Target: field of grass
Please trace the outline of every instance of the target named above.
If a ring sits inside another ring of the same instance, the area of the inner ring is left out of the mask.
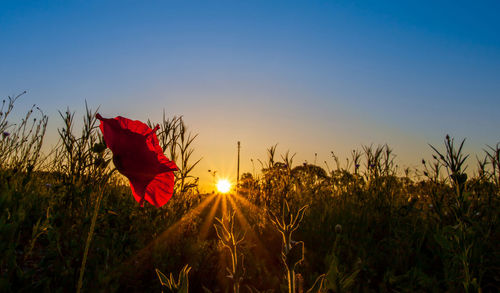
[[[268,149],[268,157],[258,174],[245,173],[241,177],[238,195],[200,194],[197,179],[191,175],[197,163],[192,157],[194,136],[188,134],[181,118],[164,118],[157,134],[165,154],[177,163],[175,192],[171,200],[160,209],[148,204],[141,208],[134,200],[127,182],[112,167],[112,154],[104,146],[94,111],[87,109],[81,129],[73,129],[75,116],[71,111],[61,112],[60,142],[49,154],[42,154],[41,149],[48,118],[35,107],[21,121],[9,121],[16,97],[4,101],[0,114],[0,292],[76,292],[82,274],[81,292],[186,292],[188,287],[190,292],[498,292],[500,285],[500,144],[485,148],[484,158],[474,160],[462,152],[462,142],[446,136],[443,146],[434,146],[435,155],[423,161],[420,170],[397,170],[391,148],[387,146],[365,146],[352,153],[350,159],[330,170],[311,164],[294,164],[292,154],[277,154],[275,146]]]

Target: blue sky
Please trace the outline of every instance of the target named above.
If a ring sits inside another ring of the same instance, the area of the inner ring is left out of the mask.
[[[0,9],[0,96],[5,97],[27,90],[28,94],[19,101],[17,110],[21,112],[35,103],[50,116],[47,145],[55,144],[59,123],[57,111],[69,107],[82,116],[85,100],[94,108],[99,106],[104,117],[120,115],[139,120],[160,120],[164,108],[168,115],[183,115],[192,132],[199,133],[195,154],[204,158],[198,170],[203,180],[209,168],[233,176],[236,157],[236,141],[241,140],[243,170],[251,170],[250,158],[263,158],[267,147],[279,143],[278,152],[297,152],[296,162],[312,161],[316,152],[320,162],[327,160],[331,163],[330,150],[345,157],[350,150],[364,144],[388,144],[393,147],[401,166],[417,166],[422,157],[430,157],[429,143],[440,145],[445,134],[467,139],[466,150],[478,153],[485,144],[495,145],[500,139],[498,108],[500,104],[500,1],[132,1],[1,1]]]

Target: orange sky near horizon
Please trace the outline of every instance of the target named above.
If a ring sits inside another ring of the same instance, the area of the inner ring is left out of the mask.
[[[500,107],[500,27],[498,2],[449,4],[435,1],[363,1],[356,3],[337,1],[232,1],[221,3],[206,1],[88,1],[78,2],[3,1],[0,5],[0,95],[4,98],[28,90],[15,107],[18,118],[35,103],[50,117],[44,151],[56,144],[61,123],[58,110],[76,110],[75,132],[84,113],[85,101],[105,117],[121,116],[140,121],[160,121],[164,110],[169,117],[182,115],[189,129],[200,136],[195,140],[193,159],[203,158],[193,175],[199,176],[202,189],[210,190],[212,180],[209,169],[234,181],[236,174],[236,143],[241,140],[241,173],[261,170],[257,159],[266,160],[266,148],[278,144],[277,157],[286,152],[296,153],[295,165],[314,161],[322,167],[334,167],[331,150],[344,161],[351,151],[364,145],[388,145],[393,149],[400,167],[420,168],[422,158],[431,159],[431,144],[441,149],[445,135],[449,134],[457,140],[467,139],[464,151],[471,154],[468,163],[470,173],[476,168],[475,155],[482,157],[485,146],[499,143]]]

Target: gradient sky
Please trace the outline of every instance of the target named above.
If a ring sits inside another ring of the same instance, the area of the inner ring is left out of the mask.
[[[268,147],[277,143],[279,154],[288,150],[297,154],[295,163],[314,162],[314,153],[318,154],[317,163],[323,166],[326,159],[332,167],[331,150],[344,159],[351,150],[365,144],[388,144],[393,147],[401,166],[417,167],[422,158],[429,158],[432,153],[427,143],[440,146],[447,132],[458,139],[467,138],[466,152],[479,152],[486,144],[493,145],[500,141],[500,1],[171,1],[0,1],[0,95],[5,98],[27,90],[15,109],[21,113],[35,103],[50,116],[47,146],[55,144],[60,120],[56,110],[73,109],[82,117],[85,99],[93,109],[100,105],[101,115],[111,117],[121,115],[132,119],[160,121],[164,108],[168,116],[183,115],[192,132],[197,134],[195,157],[204,157],[196,171],[205,185],[211,181],[207,169],[218,170],[219,174],[234,178],[236,167],[236,141],[242,142],[242,171],[252,171],[251,159],[264,159]],[[474,158],[468,165],[475,166]]]

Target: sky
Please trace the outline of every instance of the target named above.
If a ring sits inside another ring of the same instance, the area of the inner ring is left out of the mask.
[[[45,148],[57,144],[57,128],[62,126],[58,111],[69,107],[80,118],[84,113],[85,101],[105,117],[123,116],[136,120],[160,121],[164,110],[169,117],[182,115],[191,132],[196,135],[194,158],[203,158],[195,171],[203,186],[208,186],[212,180],[208,170],[217,170],[219,176],[236,179],[237,141],[241,141],[241,172],[259,170],[258,159],[265,160],[267,148],[278,143],[278,153],[294,152],[296,165],[307,162],[333,166],[331,150],[344,160],[351,150],[362,146],[387,144],[393,148],[401,167],[418,167],[422,158],[431,158],[429,143],[442,148],[444,136],[449,134],[459,140],[466,138],[465,152],[478,155],[486,145],[494,145],[500,141],[500,22],[498,1],[173,1],[122,1],[0,1],[0,97],[13,96],[25,90],[29,92],[17,102],[16,111],[23,113],[36,103],[50,118]],[[468,162],[471,168],[475,166],[475,157]]]

